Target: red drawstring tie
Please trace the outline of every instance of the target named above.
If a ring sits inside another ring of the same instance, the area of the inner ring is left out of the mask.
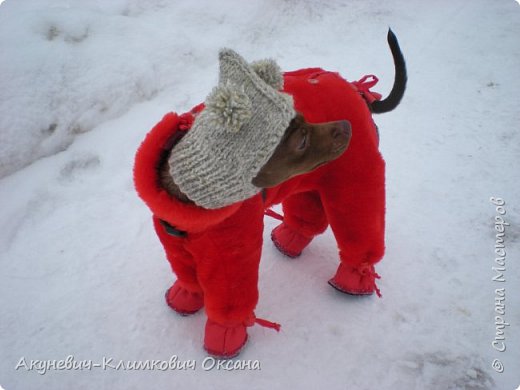
[[[266,209],[268,210],[265,210],[264,214],[278,220],[283,221],[284,219],[283,215],[280,214],[276,212],[271,209]]]
[[[197,114],[201,112],[204,108],[204,103],[202,103],[192,108],[190,111],[179,116],[179,130],[184,131],[185,131],[189,130],[192,126],[195,118]]]
[[[194,116],[190,111],[179,116],[179,122],[178,129],[182,131],[186,131],[190,129],[192,125],[194,120]]]
[[[366,101],[370,104],[377,100],[381,100],[382,95],[376,92],[370,91],[370,89],[377,84],[378,78],[374,75],[365,75],[364,77],[357,81],[351,83]]]
[[[264,319],[259,318],[255,318],[255,323],[263,327],[270,328],[275,330],[278,332],[280,331],[281,327],[281,325],[277,323],[272,322]]]
[[[245,325],[247,326],[251,326],[255,325],[255,323],[263,327],[273,329],[279,332],[281,328],[281,325],[264,319],[258,318],[253,314],[246,322]]]
[[[375,290],[378,297],[381,299],[382,295],[375,281],[377,279],[381,279],[380,275],[376,273],[372,266],[366,263],[363,263],[359,269],[359,273],[363,276],[372,276],[374,279],[373,286]]]

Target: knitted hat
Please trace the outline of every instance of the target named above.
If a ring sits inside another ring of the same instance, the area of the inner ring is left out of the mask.
[[[261,189],[250,183],[272,155],[295,113],[291,96],[277,91],[283,88],[283,77],[279,67],[273,60],[264,60],[249,64],[240,56],[230,49],[222,49],[219,54],[220,67],[219,82],[207,98],[205,103],[206,107],[196,118],[192,127],[175,147],[169,159],[170,173],[181,191],[191,200],[203,208],[212,209],[223,207],[248,198],[258,193]]]

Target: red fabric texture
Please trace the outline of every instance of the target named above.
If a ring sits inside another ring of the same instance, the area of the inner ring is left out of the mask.
[[[293,96],[296,110],[303,114],[307,122],[316,123],[343,120],[351,121],[352,137],[348,150],[339,158],[309,173],[295,177],[276,187],[267,190],[265,203],[260,194],[244,201],[217,210],[209,210],[179,202],[160,187],[157,168],[164,155],[164,147],[179,128],[179,115],[168,113],[149,133],[137,152],[134,171],[134,180],[138,194],[153,211],[155,228],[173,270],[184,287],[191,291],[202,291],[207,314],[210,321],[225,327],[241,326],[253,314],[258,298],[258,268],[261,253],[264,209],[281,202],[284,212],[284,224],[293,231],[310,239],[330,226],[337,242],[341,262],[351,268],[359,267],[363,264],[373,265],[382,258],[384,251],[384,223],[385,207],[384,162],[378,150],[377,132],[365,101],[354,86],[336,74],[316,67],[285,73],[284,91]],[[167,234],[158,219],[164,220],[176,228],[187,232],[187,237],[176,237]]]

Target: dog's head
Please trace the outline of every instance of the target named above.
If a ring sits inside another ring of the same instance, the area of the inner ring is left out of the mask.
[[[337,158],[347,149],[351,136],[351,124],[346,120],[316,124],[312,124],[305,121],[303,115],[297,114],[290,123],[281,141],[270,158],[251,182],[256,186],[262,188],[268,188],[273,187],[295,176],[309,172]]]

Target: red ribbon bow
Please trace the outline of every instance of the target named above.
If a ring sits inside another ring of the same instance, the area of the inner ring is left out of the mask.
[[[371,88],[378,83],[378,78],[374,75],[365,75],[364,77],[357,81],[351,83],[366,101],[370,104],[377,100],[381,100],[382,95],[376,92],[370,91],[370,87]]]
[[[378,297],[381,298],[382,296],[381,292],[376,283],[376,279],[381,279],[380,275],[376,273],[372,265],[368,264],[367,262],[363,263],[359,266],[358,271],[362,276],[370,276],[374,278],[373,285],[373,286]]]

